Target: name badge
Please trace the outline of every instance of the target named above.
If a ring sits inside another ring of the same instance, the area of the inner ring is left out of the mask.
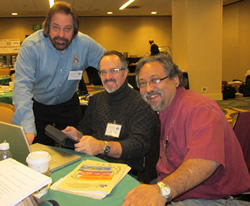
[[[83,71],[82,70],[78,70],[76,71],[70,71],[69,73],[68,80],[81,80]]]
[[[108,123],[106,128],[105,135],[114,137],[119,138],[120,133],[122,125],[115,124],[111,123]]]

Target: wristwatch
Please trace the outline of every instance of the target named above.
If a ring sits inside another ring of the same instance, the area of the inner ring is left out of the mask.
[[[167,202],[170,202],[172,198],[171,190],[169,186],[164,183],[160,181],[160,182],[157,183],[158,187],[159,186],[161,194],[166,200],[167,198]]]
[[[108,155],[108,154],[110,151],[110,147],[107,141],[104,141],[105,146],[104,149],[104,155]]]

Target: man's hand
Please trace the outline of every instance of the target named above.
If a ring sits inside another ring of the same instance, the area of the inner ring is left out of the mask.
[[[68,135],[72,137],[72,138],[76,140],[80,140],[82,136],[82,133],[75,128],[70,126],[68,126],[63,130],[61,131]]]
[[[124,200],[125,201],[122,206],[165,206],[166,200],[161,194],[160,191],[159,187],[156,185],[150,185],[142,184],[140,185],[128,193]]]
[[[29,144],[31,145],[33,142],[35,138],[35,134],[33,133],[26,133],[26,137]]]
[[[90,136],[82,136],[79,143],[75,144],[75,150],[76,152],[80,152],[84,153],[88,155],[97,155],[103,152],[104,146],[104,142],[96,139],[94,137]]]

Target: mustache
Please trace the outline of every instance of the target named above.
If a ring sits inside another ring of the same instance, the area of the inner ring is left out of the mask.
[[[143,97],[145,98],[143,99],[147,99],[152,95],[161,95],[161,91],[151,91],[146,93],[145,93]]]
[[[109,82],[110,82],[114,81],[112,82],[116,83],[116,80],[114,79],[106,79],[104,82],[105,84]]]
[[[55,41],[60,40],[65,41],[63,42],[67,42],[69,40],[63,37],[57,37],[59,36],[55,37],[54,38]]]

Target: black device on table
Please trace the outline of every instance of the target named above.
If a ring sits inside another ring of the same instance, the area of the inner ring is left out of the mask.
[[[51,125],[47,125],[45,128],[45,134],[54,140],[61,145],[68,148],[74,149],[74,144],[78,143],[80,141],[75,139],[69,135],[66,134],[60,130]]]

